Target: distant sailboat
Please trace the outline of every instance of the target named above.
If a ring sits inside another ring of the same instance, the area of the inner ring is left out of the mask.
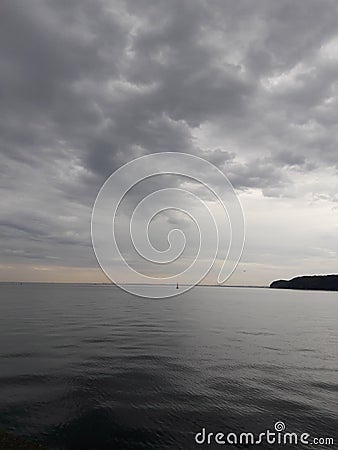
[[[176,289],[179,289],[179,286],[177,282]]]

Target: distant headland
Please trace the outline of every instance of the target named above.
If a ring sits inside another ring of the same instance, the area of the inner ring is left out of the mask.
[[[292,289],[309,290],[319,290],[334,291],[338,291],[338,275],[332,275],[325,275],[303,276],[299,276],[294,278],[290,280],[280,280],[274,281],[270,284],[270,288]]]

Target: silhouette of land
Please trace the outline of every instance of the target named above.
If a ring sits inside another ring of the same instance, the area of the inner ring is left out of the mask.
[[[270,288],[292,289],[309,290],[319,290],[334,291],[338,291],[338,275],[316,275],[312,276],[299,276],[294,278],[290,280],[280,280],[274,281],[270,284]]]

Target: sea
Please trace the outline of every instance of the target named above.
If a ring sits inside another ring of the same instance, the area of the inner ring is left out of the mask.
[[[181,295],[166,299],[152,299],[136,297],[113,285],[2,283],[0,290],[0,428],[39,442],[51,449],[74,450],[183,449],[246,448],[267,449],[284,448],[338,449],[338,293],[271,289],[198,286]],[[284,440],[284,433],[290,433],[296,441]]]

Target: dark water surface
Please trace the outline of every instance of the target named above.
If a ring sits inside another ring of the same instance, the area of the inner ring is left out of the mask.
[[[334,437],[337,446],[338,413],[337,344],[338,316],[338,293],[234,288],[198,287],[181,296],[166,300],[150,300],[133,297],[112,286],[72,285],[2,284],[0,291],[0,426],[22,435],[38,439],[52,448],[70,450],[231,448],[227,445],[197,445],[193,437],[204,427],[209,432],[258,433],[274,429],[274,422],[284,421],[288,432],[306,433],[318,437]],[[237,448],[288,448],[264,443],[261,447],[237,444]],[[325,444],[313,446],[298,446],[292,448],[335,448]]]

